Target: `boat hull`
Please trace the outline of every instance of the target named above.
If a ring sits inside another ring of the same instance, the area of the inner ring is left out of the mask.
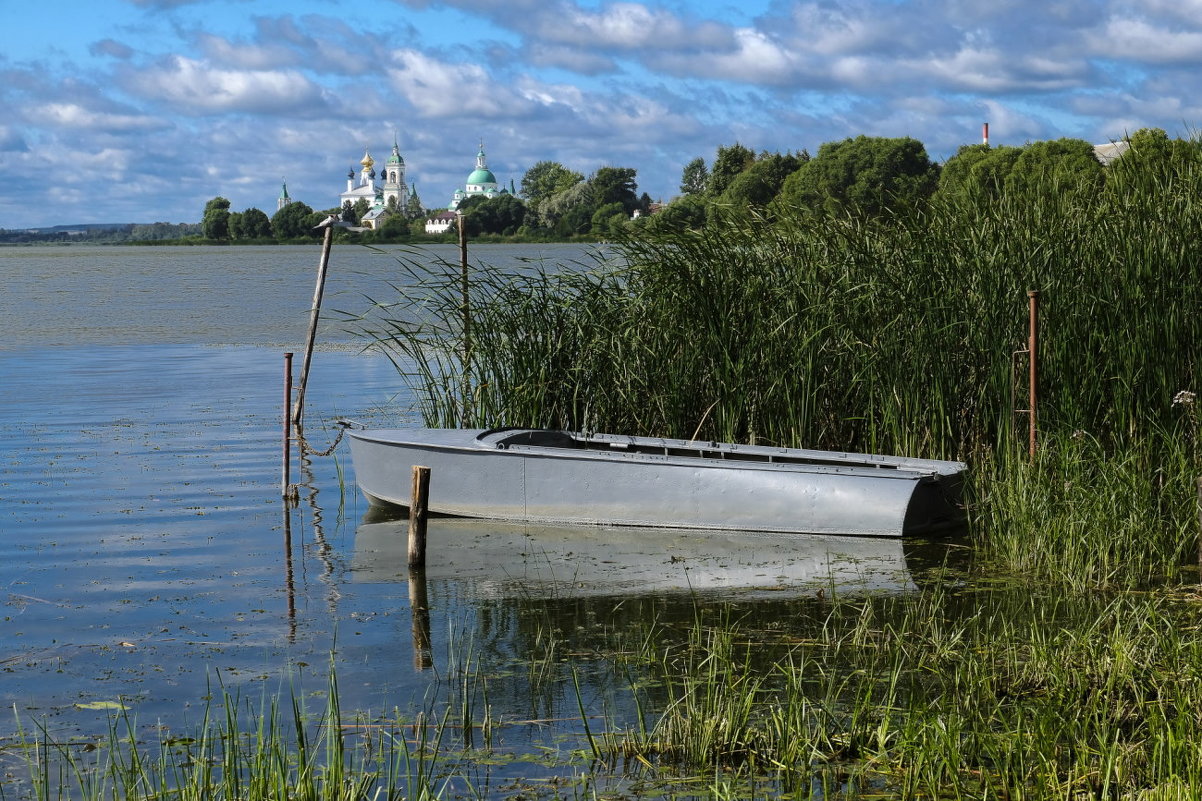
[[[603,435],[587,438],[562,432],[531,432],[427,429],[350,431],[356,481],[372,504],[408,506],[413,465],[430,467],[428,511],[438,514],[538,523],[564,523],[769,532],[792,534],[835,534],[890,537],[952,520],[958,515],[955,500],[963,464],[880,457]]]

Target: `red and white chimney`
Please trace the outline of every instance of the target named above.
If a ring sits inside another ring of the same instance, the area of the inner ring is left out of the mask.
[[[987,146],[989,145],[989,123],[984,121],[982,128],[983,144]]]

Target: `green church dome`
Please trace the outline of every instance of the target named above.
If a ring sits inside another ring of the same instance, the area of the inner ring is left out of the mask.
[[[495,176],[490,170],[484,168],[474,170],[467,178],[466,183],[472,185],[493,184],[497,183]]]

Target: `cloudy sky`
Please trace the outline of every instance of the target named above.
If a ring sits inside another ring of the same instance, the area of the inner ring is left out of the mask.
[[[683,164],[737,141],[757,151],[816,150],[821,143],[861,134],[918,137],[938,161],[979,137],[986,120],[995,145],[1069,136],[1099,143],[1149,125],[1185,137],[1202,125],[1202,0],[601,0],[0,0],[0,229],[87,222],[197,222],[207,199],[222,194],[236,211],[255,206],[272,214],[283,178],[293,198],[320,209],[335,205],[349,169],[367,150],[383,160],[396,139],[425,206],[444,205],[472,167],[482,139],[492,168],[506,185],[539,160],[555,160],[586,175],[602,166],[634,167],[640,190],[665,201],[677,193]]]

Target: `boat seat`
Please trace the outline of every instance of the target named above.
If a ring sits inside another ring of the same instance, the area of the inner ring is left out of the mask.
[[[552,430],[529,430],[516,433],[500,441],[506,446],[515,445],[522,445],[542,447],[550,447],[568,449],[578,449],[584,446],[567,432]]]

